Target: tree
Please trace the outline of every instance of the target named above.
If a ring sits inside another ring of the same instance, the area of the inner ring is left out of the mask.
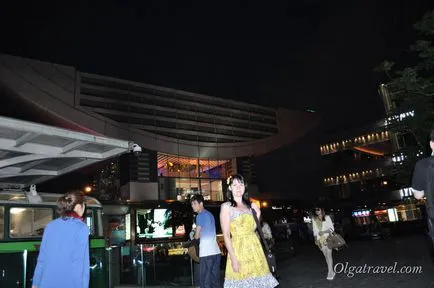
[[[420,149],[426,146],[427,141],[427,137],[433,127],[434,113],[434,47],[432,41],[434,38],[434,10],[425,14],[420,22],[416,23],[414,27],[419,33],[421,37],[415,44],[410,47],[411,51],[416,53],[416,63],[397,71],[393,70],[395,63],[386,60],[382,63],[381,67],[390,80],[388,85],[388,90],[392,93],[395,99],[396,106],[393,112],[396,114],[405,113],[409,111],[414,111],[414,116],[409,118],[404,121],[400,121],[391,128],[401,131],[407,131],[413,135]]]
[[[433,99],[434,95],[434,47],[432,41],[434,38],[434,10],[425,14],[419,22],[413,25],[420,37],[414,45],[410,46],[410,51],[416,54],[415,60],[412,65],[404,66],[401,70],[394,69],[395,63],[391,61],[385,61],[380,65],[380,70],[384,72],[389,79],[386,89],[393,100],[394,105],[390,114],[395,116],[387,128],[392,132],[403,134],[412,135],[414,140],[415,145],[410,145],[406,144],[404,151],[395,151],[402,152],[407,158],[402,162],[395,163],[391,174],[396,176],[395,181],[402,183],[407,183],[413,169],[415,162],[421,157],[430,151],[428,146],[428,136],[434,125],[434,103]],[[413,116],[403,118],[402,115],[407,116]],[[423,150],[424,154],[420,153]]]
[[[94,180],[99,199],[104,201],[115,200],[119,200],[120,196],[120,166],[119,159],[115,158],[108,161],[97,173]]]

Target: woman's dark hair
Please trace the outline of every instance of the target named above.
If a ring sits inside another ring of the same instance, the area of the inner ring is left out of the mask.
[[[75,206],[78,204],[83,205],[84,201],[84,195],[81,191],[77,190],[74,190],[67,192],[64,196],[60,197],[57,202],[58,206],[57,213],[59,213],[62,217],[66,216],[74,211]]]
[[[228,200],[231,204],[231,206],[236,207],[237,205],[235,201],[234,200],[231,187],[232,183],[236,180],[245,185],[245,191],[242,197],[242,201],[246,206],[250,208],[251,206],[251,202],[250,202],[247,190],[247,182],[245,181],[243,176],[239,174],[235,174],[237,175],[230,176],[227,180],[227,184],[228,186],[227,191],[227,195],[226,195]]]
[[[325,221],[325,218],[326,214],[324,208],[317,206],[314,210],[320,209],[321,211],[322,221]],[[317,218],[318,218],[318,214],[317,216],[316,211],[314,211],[314,217]]]

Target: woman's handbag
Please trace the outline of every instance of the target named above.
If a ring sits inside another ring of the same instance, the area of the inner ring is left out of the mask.
[[[277,269],[276,260],[275,256],[272,252],[263,234],[260,223],[257,217],[255,209],[251,209],[254,218],[257,226],[257,230],[259,234],[265,249],[264,253],[271,273],[276,273]]]
[[[343,237],[339,234],[333,231],[332,230],[326,240],[327,244],[327,247],[330,249],[334,249],[339,250],[337,249],[344,247],[342,246],[347,246],[346,243],[346,242]]]

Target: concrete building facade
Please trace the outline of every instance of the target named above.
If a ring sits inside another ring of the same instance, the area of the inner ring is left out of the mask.
[[[320,119],[317,115],[305,112],[271,108],[199,94],[82,72],[73,67],[7,55],[0,54],[0,85],[2,96],[15,98],[41,115],[51,124],[89,133],[133,141],[143,147],[143,154],[139,157],[121,159],[122,165],[128,167],[128,173],[123,173],[123,188],[131,199],[172,199],[181,198],[191,193],[202,192],[208,199],[221,200],[225,183],[224,179],[230,174],[239,172],[246,175],[249,182],[255,183],[254,158],[265,154],[292,143],[304,136],[319,125]],[[258,187],[252,186],[252,192],[258,191]]]

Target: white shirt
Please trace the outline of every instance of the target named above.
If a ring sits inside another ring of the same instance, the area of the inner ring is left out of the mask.
[[[334,230],[334,226],[330,216],[326,215],[325,217],[325,221],[322,222],[322,227],[321,231],[329,231],[330,229]],[[317,239],[320,237],[319,233],[320,231],[318,227],[316,221],[318,221],[314,218],[312,222],[313,230],[313,234],[316,239]],[[329,233],[324,233],[323,235],[326,237],[328,237]]]

